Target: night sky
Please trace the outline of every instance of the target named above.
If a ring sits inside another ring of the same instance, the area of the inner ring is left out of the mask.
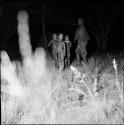
[[[12,53],[17,53],[14,55],[18,56],[19,50],[18,44],[17,23],[16,17],[19,10],[21,10],[26,9],[29,14],[29,24],[30,30],[31,42],[33,49],[34,49],[39,46],[44,46],[42,28],[43,30],[42,21],[42,15],[45,14],[45,27],[47,39],[48,43],[50,41],[52,33],[57,32],[55,33],[61,32],[64,34],[69,34],[70,38],[70,39],[73,43],[76,27],[77,29],[77,18],[80,17],[84,19],[84,23],[90,36],[90,41],[89,39],[87,48],[88,54],[94,53],[97,49],[95,37],[93,35],[94,30],[97,26],[98,21],[101,20],[104,28],[106,25],[109,18],[110,20],[110,25],[108,35],[107,51],[109,52],[113,52],[115,53],[120,51],[124,51],[124,44],[123,46],[124,40],[124,2],[73,2],[51,1],[45,1],[45,2],[24,2],[13,2],[2,3],[0,7],[1,7],[2,31],[1,49],[3,49],[7,50],[10,55],[10,56],[14,54]],[[44,3],[45,3],[46,6],[44,8]],[[6,32],[5,29],[9,29]],[[5,21],[5,20],[9,20],[10,21]]]

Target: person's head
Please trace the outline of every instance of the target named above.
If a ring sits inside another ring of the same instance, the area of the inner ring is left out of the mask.
[[[63,34],[61,32],[58,36],[59,41],[60,40],[63,40]]]
[[[53,39],[57,39],[57,34],[55,32],[52,37]]]
[[[83,19],[82,18],[78,18],[78,25],[84,24],[83,23]]]
[[[69,35],[66,35],[65,37],[65,41],[69,41]]]

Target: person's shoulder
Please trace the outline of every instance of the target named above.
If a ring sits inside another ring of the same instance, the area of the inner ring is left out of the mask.
[[[53,39],[49,40],[52,42],[55,40]]]
[[[85,28],[85,26],[83,24],[79,27],[81,28]]]

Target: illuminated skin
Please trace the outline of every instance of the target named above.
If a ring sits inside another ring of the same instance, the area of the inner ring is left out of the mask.
[[[56,46],[57,38],[57,34],[53,34],[52,38],[53,39],[49,42],[48,47],[51,46],[52,46],[52,55],[54,60],[55,60],[56,52]]]
[[[60,41],[64,40],[63,39],[63,34],[59,34],[58,39]]]
[[[66,51],[66,56],[65,63],[68,67],[70,64],[70,49],[72,44],[71,43],[69,40],[69,36],[67,34],[65,37],[64,43],[65,41]]]
[[[65,51],[65,45],[63,41],[63,34],[59,34],[58,38],[58,42],[56,44],[56,54],[55,58],[57,63],[60,65],[61,64],[64,69],[64,65]]]
[[[76,30],[76,33],[74,41],[77,41],[78,43],[76,50],[76,56],[78,61],[80,62],[80,55],[84,61],[87,54],[86,50],[87,42],[90,38],[83,24],[83,20],[79,18],[78,21],[79,28]]]

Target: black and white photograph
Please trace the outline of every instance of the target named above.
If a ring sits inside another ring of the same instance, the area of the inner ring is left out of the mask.
[[[1,66],[0,70],[1,86],[1,124],[5,125],[8,124],[83,124],[124,124],[124,2],[116,1],[86,1],[82,0],[68,1],[56,0],[22,1],[16,0],[18,1],[1,1],[0,4],[0,58]]]

